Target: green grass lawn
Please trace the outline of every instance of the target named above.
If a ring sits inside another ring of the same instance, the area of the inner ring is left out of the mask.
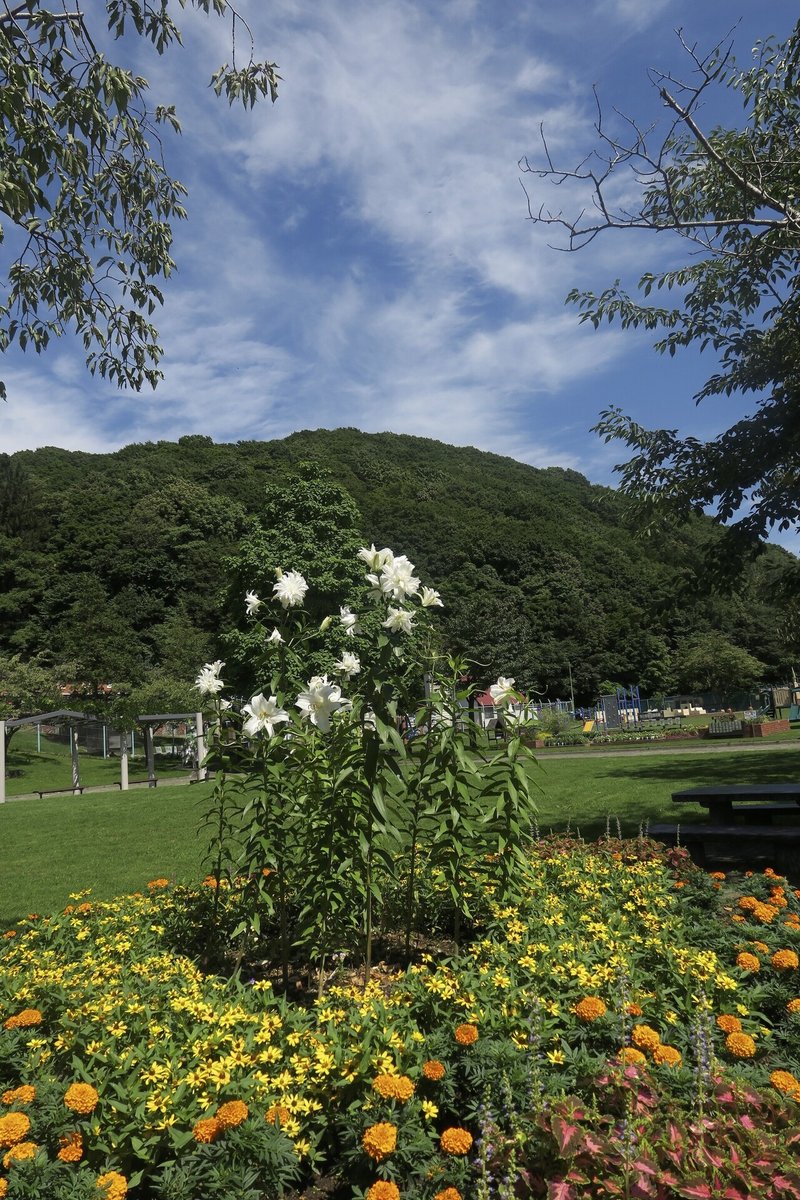
[[[11,801],[0,808],[0,843],[5,867],[0,875],[0,928],[32,911],[45,912],[64,906],[69,893],[90,887],[99,899],[140,889],[154,876],[194,881],[202,877],[204,841],[197,833],[199,815],[210,792],[210,785],[178,786]],[[701,820],[704,812],[698,807],[673,805],[670,793],[684,787],[731,783],[794,781],[800,771],[800,753],[785,749],[754,754],[728,753],[657,754],[638,757],[591,755],[543,760],[533,773],[541,789],[539,822],[541,830],[577,828],[589,839],[604,833],[609,816],[615,833],[618,817],[624,834],[635,834],[644,822]]]

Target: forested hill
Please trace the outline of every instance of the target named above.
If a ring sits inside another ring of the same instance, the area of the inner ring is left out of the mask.
[[[765,680],[785,678],[796,651],[796,628],[775,598],[780,579],[797,564],[789,554],[770,546],[724,596],[709,591],[704,568],[720,532],[703,517],[653,541],[637,540],[616,493],[560,468],[537,469],[491,454],[414,437],[341,430],[297,433],[284,440],[217,445],[203,436],[129,446],[113,454],[90,454],[50,448],[0,458],[0,654],[43,662],[79,679],[137,682],[152,672],[190,680],[203,660],[226,656],[231,631],[241,620],[233,585],[253,586],[252,554],[294,554],[280,565],[307,571],[313,584],[316,554],[361,541],[389,546],[415,561],[423,581],[440,589],[446,605],[441,617],[448,643],[478,661],[486,678],[505,674],[554,696],[568,694],[568,666],[572,667],[576,696],[592,698],[603,680],[639,682],[647,693],[711,684],[703,675],[703,657]],[[316,487],[318,502],[303,534],[305,500]]]

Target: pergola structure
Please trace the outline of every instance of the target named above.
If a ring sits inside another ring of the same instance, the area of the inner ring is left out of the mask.
[[[89,723],[102,724],[101,718],[72,710],[63,709],[51,712],[0,721],[0,805],[6,801],[6,738],[16,729],[29,725],[59,724],[68,726],[72,774],[72,785],[71,790],[73,794],[80,794],[81,790],[77,732],[80,725]],[[205,754],[204,727],[202,712],[194,713],[150,714],[137,717],[136,721],[145,731],[148,786],[155,787],[156,783],[153,732],[159,726],[170,722],[194,720],[196,729],[196,752],[195,765],[198,779],[206,778],[206,770],[202,765]],[[124,791],[129,789],[127,735],[122,732],[120,759],[120,788]]]

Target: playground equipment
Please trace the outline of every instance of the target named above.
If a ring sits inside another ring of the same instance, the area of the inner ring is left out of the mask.
[[[625,687],[617,687],[614,693],[602,696],[599,700],[599,708],[602,712],[602,719],[607,730],[623,728],[637,725],[641,721],[642,711],[642,704],[638,686]]]

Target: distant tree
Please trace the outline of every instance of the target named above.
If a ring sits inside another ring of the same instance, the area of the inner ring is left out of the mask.
[[[751,687],[763,678],[764,665],[746,651],[735,645],[719,632],[695,634],[677,647],[675,657],[675,670],[679,686],[688,691],[710,691],[727,692]]]
[[[41,712],[53,711],[64,705],[56,672],[52,668],[33,662],[25,662],[18,656],[4,656],[0,657],[0,718],[5,719],[31,715]]]
[[[161,129],[180,130],[174,108],[148,104],[148,82],[125,65],[115,65],[97,48],[99,13],[41,0],[5,1],[0,8],[0,88],[2,92],[3,160],[0,210],[12,232],[6,280],[0,296],[0,350],[12,344],[42,352],[51,338],[72,330],[82,339],[90,371],[138,390],[145,381],[156,386],[162,349],[149,317],[163,298],[156,280],[168,277],[173,269],[171,221],[185,217],[183,185],[168,174],[162,158]],[[233,59],[211,77],[215,92],[250,108],[261,95],[276,99],[278,80],[275,64],[255,61],[248,27],[230,0],[178,0],[179,4],[232,19]],[[115,39],[132,30],[152,44],[160,55],[181,37],[173,18],[176,0],[104,0],[105,23]],[[246,62],[236,62],[237,32],[239,47],[244,41]]]
[[[679,436],[676,429],[647,430],[615,406],[604,411],[596,428],[605,441],[618,440],[636,453],[620,467],[622,491],[634,500],[640,519],[650,523],[663,515],[712,509],[718,522],[730,525],[730,536],[719,547],[722,560],[733,549],[752,548],[772,527],[795,528],[800,520],[800,324],[800,22],[787,39],[757,42],[751,69],[738,69],[727,46],[719,46],[703,59],[683,41],[694,77],[688,82],[654,70],[650,78],[670,116],[666,135],[654,141],[653,129],[627,117],[617,134],[600,110],[596,126],[598,148],[575,169],[554,164],[543,134],[544,160],[539,166],[524,161],[523,169],[556,184],[577,186],[579,215],[573,218],[528,200],[533,221],[563,229],[567,248],[576,251],[607,230],[671,231],[690,242],[694,253],[686,266],[642,275],[638,287],[644,301],[633,298],[618,281],[599,294],[575,289],[568,298],[595,327],[615,319],[624,328],[664,331],[655,349],[671,355],[690,345],[713,349],[720,363],[695,398],[741,393],[755,396],[754,410],[711,441]],[[728,88],[743,107],[740,127],[704,129],[699,112],[710,91]],[[678,304],[666,307],[646,302],[653,293],[674,291],[681,295]],[[617,196],[629,197],[631,185],[639,188],[639,201],[620,208]]]

